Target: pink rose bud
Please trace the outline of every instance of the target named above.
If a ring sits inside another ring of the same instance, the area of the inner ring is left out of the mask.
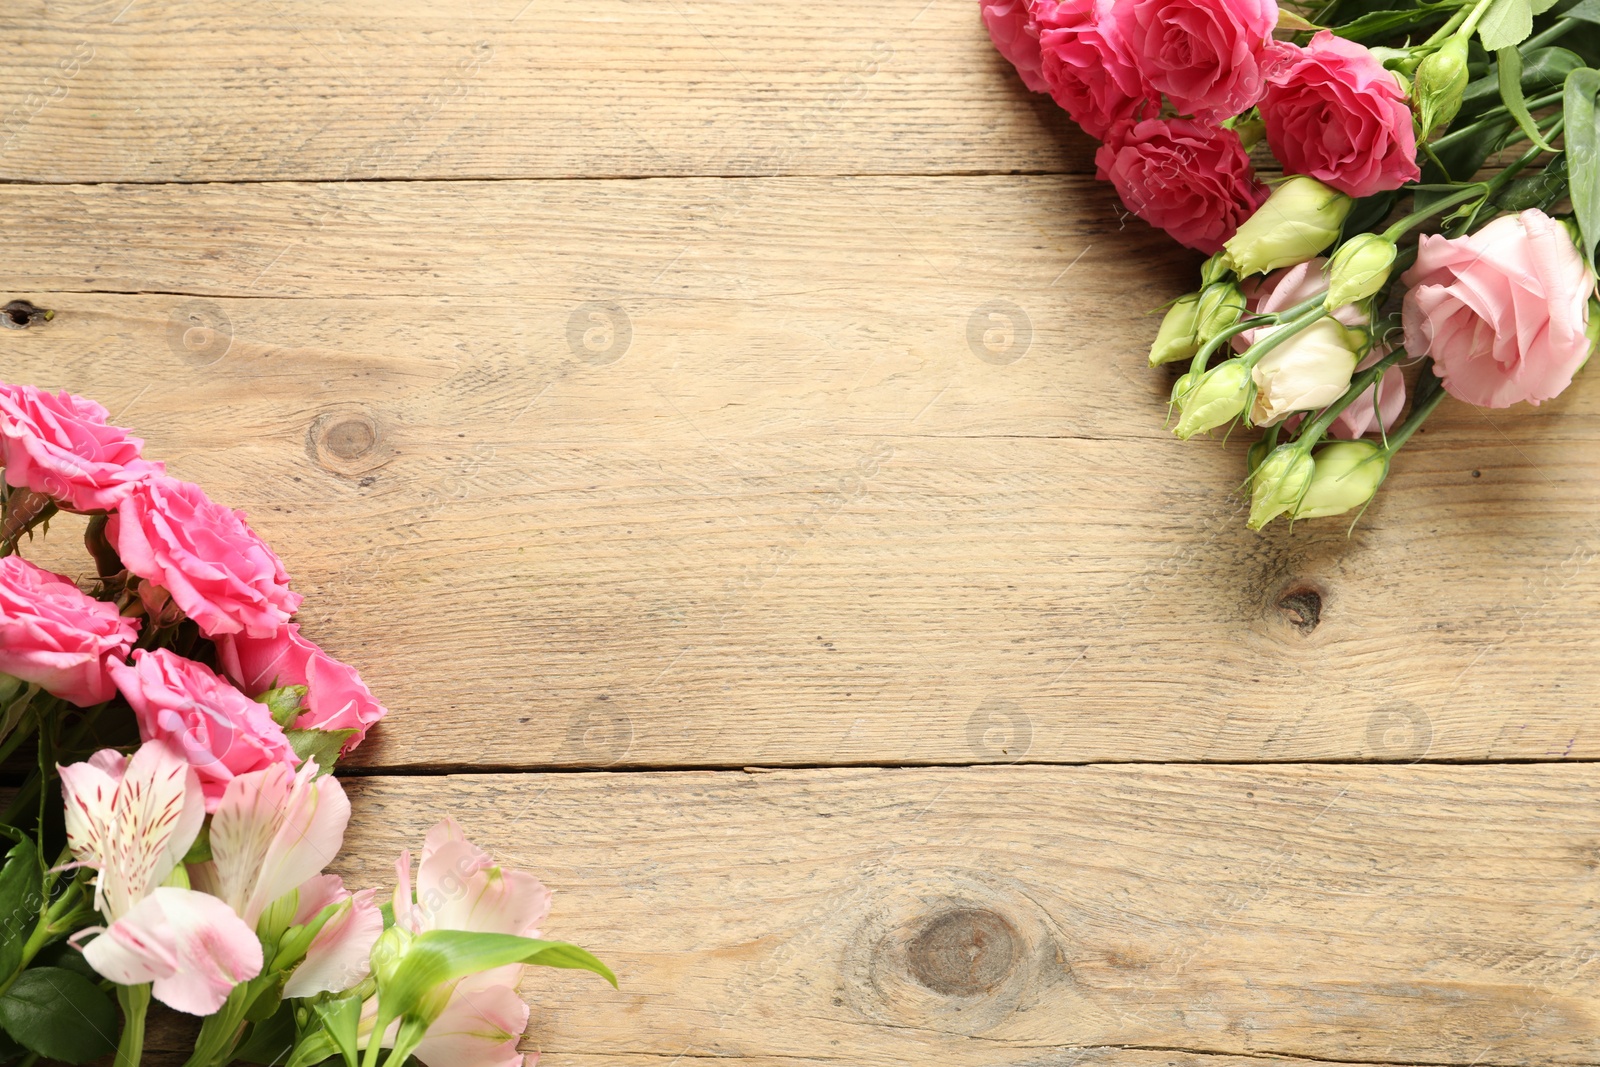
[[[137,621],[120,616],[115,606],[86,596],[66,577],[44,570],[15,555],[0,558],[0,673],[39,687],[73,704],[88,707],[110,699],[116,694],[109,668],[124,659],[136,636]]]
[[[1588,304],[1596,282],[1565,227],[1535,208],[1517,215],[1498,218],[1474,234],[1452,239],[1433,234],[1421,236],[1415,264],[1401,279],[1409,288],[1401,310],[1406,346],[1411,355],[1430,357],[1447,393],[1470,404],[1499,409],[1523,400],[1535,405],[1560,394],[1589,355]]]
[[[1217,253],[1268,197],[1268,189],[1256,179],[1248,156],[1233,131],[1185,119],[1151,119],[1113,129],[1095,157],[1099,178],[1111,180],[1125,205],[1139,217],[1162,229],[1179,242],[1207,254]]]
[[[1305,49],[1293,49],[1292,58],[1273,70],[1261,106],[1269,147],[1288,173],[1307,175],[1357,199],[1420,179],[1412,114],[1399,81],[1365,47],[1322,30]]]
[[[135,651],[132,666],[116,664],[111,667],[112,678],[136,714],[142,741],[162,740],[182,755],[198,774],[207,812],[216,812],[231,781],[239,775],[281,764],[293,769],[300,761],[266,706],[250,699],[207,667],[161,648],[153,652]]]
[[[4,465],[6,483],[15,488],[25,488],[49,497],[68,510],[84,512],[113,508],[141,481],[162,471],[162,465],[141,459],[142,441],[107,423],[108,412],[97,403],[65,392],[51,394],[34,387],[0,384],[0,464]]]
[[[106,527],[106,535],[130,572],[169,591],[177,605],[208,636],[242,632],[255,636],[270,636],[289,620],[302,598],[288,588],[288,576],[277,556],[245,522],[245,516],[215,503],[196,485],[161,476],[142,483],[118,504]]]
[[[224,672],[248,693],[258,694],[285,686],[306,686],[305,709],[293,723],[295,728],[332,731],[350,729],[358,731],[342,748],[347,753],[364,739],[367,729],[388,712],[374,697],[355,670],[327,655],[316,645],[302,637],[296,624],[287,624],[270,638],[256,638],[243,635],[225,635],[217,639],[219,663]]]

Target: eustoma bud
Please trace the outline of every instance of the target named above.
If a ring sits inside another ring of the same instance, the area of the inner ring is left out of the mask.
[[[1336,251],[1328,265],[1329,289],[1325,304],[1330,311],[1368,298],[1379,292],[1387,282],[1397,255],[1396,244],[1378,233],[1362,233],[1348,241]]]
[[[1194,358],[1201,344],[1196,336],[1197,312],[1200,294],[1188,294],[1174,303],[1168,311],[1159,327],[1157,337],[1150,351],[1149,364],[1153,367],[1170,362]]]
[[[1180,405],[1181,413],[1175,432],[1180,438],[1186,440],[1195,434],[1207,431],[1230,421],[1243,412],[1249,397],[1250,373],[1243,360],[1232,359],[1204,373],[1196,380],[1190,379],[1181,394],[1175,389],[1175,401]]]
[[[1224,245],[1228,265],[1242,278],[1299,263],[1316,255],[1333,243],[1353,204],[1351,198],[1334,190],[1312,178],[1301,175],[1284,181]]]
[[[1388,453],[1372,441],[1337,442],[1322,448],[1315,455],[1315,468],[1309,484],[1293,511],[1294,518],[1314,518],[1341,514],[1364,505],[1371,500],[1388,473],[1389,463]]]
[[[1277,447],[1261,464],[1252,475],[1252,499],[1248,525],[1251,529],[1260,529],[1278,515],[1296,508],[1302,500],[1313,477],[1315,465],[1309,451],[1297,444],[1288,444]]]
[[[1436,51],[1422,59],[1415,72],[1413,94],[1417,109],[1418,141],[1426,139],[1433,131],[1449,124],[1459,112],[1469,80],[1467,39],[1453,35]]]
[[[1332,318],[1322,318],[1267,352],[1254,364],[1252,376],[1257,388],[1250,419],[1257,425],[1274,425],[1292,412],[1320,408],[1337,401],[1347,390],[1360,358],[1361,335],[1346,328]]]
[[[1232,283],[1216,283],[1209,286],[1202,292],[1196,314],[1196,337],[1200,345],[1204,345],[1237,323],[1246,309],[1246,300],[1238,286]]]

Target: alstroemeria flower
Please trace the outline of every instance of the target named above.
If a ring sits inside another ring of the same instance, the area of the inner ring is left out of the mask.
[[[340,905],[340,909],[325,924],[311,943],[304,960],[295,969],[284,988],[284,998],[310,997],[323,992],[342,992],[360,983],[371,973],[370,952],[384,928],[382,914],[375,900],[376,890],[368,889],[352,894],[345,890],[341,879],[333,875],[318,875],[299,887],[298,909],[293,923],[298,926],[307,924],[329,905]]]
[[[350,816],[350,805],[338,780],[330,776],[316,778],[316,763],[308,758],[296,772],[280,764],[237,776],[230,781],[213,818],[210,840],[216,880],[216,895],[233,907],[252,927],[269,905],[321,873],[338,854]]]
[[[185,759],[161,741],[145,743],[130,759],[110,749],[98,752],[88,761],[59,768],[64,796],[68,845],[77,861],[97,870],[95,906],[112,923],[84,948],[86,960],[104,977],[122,984],[152,983],[152,995],[175,1010],[206,1016],[218,1010],[236,984],[260,974],[263,953],[253,930],[223,901],[194,890],[161,885],[193,844],[206,814],[198,776]]]

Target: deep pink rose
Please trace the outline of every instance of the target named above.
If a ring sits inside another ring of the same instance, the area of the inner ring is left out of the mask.
[[[1030,11],[1032,4],[1025,0],[982,0],[981,13],[991,39],[999,53],[1014,66],[1026,87],[1033,92],[1046,92],[1048,87],[1041,71],[1042,60],[1038,35],[1038,27]]]
[[[1114,0],[1068,0],[1058,3],[1045,0],[1030,7],[1038,27],[1042,75],[1053,98],[1091,136],[1102,140],[1113,125],[1160,113],[1160,96],[1144,82],[1138,70],[1128,64],[1117,46],[1109,13]]]
[[[198,486],[163,476],[142,483],[118,505],[107,526],[107,536],[130,573],[168,589],[176,603],[209,636],[242,632],[255,636],[269,636],[287,622],[303,598],[288,588],[288,576],[280,560],[245,521],[244,513],[232,511],[210,500]]]
[[[1186,119],[1151,119],[1115,129],[1096,155],[1098,177],[1112,181],[1125,205],[1142,219],[1167,231],[1176,241],[1207,254],[1215,253],[1266,199],[1269,191],[1257,179],[1236,132]]]
[[[134,652],[133,665],[114,664],[110,669],[116,685],[135,712],[142,741],[163,740],[186,758],[198,773],[208,812],[215,812],[232,778],[281,763],[293,768],[299,761],[267,706],[250,699],[204,665],[163,650]]]
[[[1406,347],[1413,356],[1430,355],[1448,393],[1468,403],[1497,409],[1523,400],[1536,405],[1561,393],[1591,352],[1585,332],[1588,302],[1596,284],[1564,226],[1534,208],[1517,215],[1498,218],[1474,234],[1451,240],[1439,235],[1422,235],[1415,265],[1401,277],[1407,288],[1402,314]]]
[[[1273,68],[1261,106],[1269,147],[1288,173],[1308,175],[1352,197],[1363,197],[1420,179],[1412,115],[1397,79],[1365,47],[1322,30],[1304,50],[1285,44],[1278,47],[1290,51],[1291,58]]]
[[[53,498],[59,505],[73,511],[85,512],[112,508],[131,491],[133,485],[162,471],[162,465],[141,459],[142,441],[107,423],[108,412],[97,403],[64,391],[54,395],[31,386],[0,384],[0,461],[4,465],[6,482],[13,487],[29,489]]]
[[[290,623],[269,638],[256,638],[240,635],[225,635],[217,639],[219,662],[225,674],[239,684],[246,693],[258,694],[282,686],[307,685],[306,710],[294,723],[295,728],[329,730],[358,729],[342,750],[347,753],[364,739],[367,728],[387,714],[387,709],[377,702],[354,669],[334,659],[300,635],[298,625]]]
[[[68,579],[13,555],[0,559],[0,672],[34,685],[75,705],[87,707],[109,699],[116,693],[108,668],[125,657],[138,629],[136,621],[119,615],[114,605],[89,598]]]
[[[1126,61],[1138,69],[1146,83],[1167,96],[1178,112],[1205,120],[1219,121],[1246,111],[1261,99],[1266,65],[1274,52],[1271,42],[1279,14],[1274,0],[1121,0],[1110,5],[1117,43]]]

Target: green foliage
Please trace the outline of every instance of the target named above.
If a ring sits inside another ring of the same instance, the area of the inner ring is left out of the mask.
[[[38,922],[42,902],[41,875],[36,848],[32,840],[24,837],[7,852],[5,864],[0,869],[0,982],[9,978],[22,963],[24,945]]]
[[[313,729],[299,730],[290,729],[284,732],[292,748],[301,759],[314,758],[318,766],[318,777],[329,773],[334,767],[343,745],[359,731],[352,729],[329,731]]]
[[[71,1064],[82,1064],[115,1050],[119,1026],[117,1012],[109,997],[92,982],[75,971],[54,967],[37,967],[23,972],[0,999],[0,1023],[12,1038],[32,1052]]]
[[[516,963],[589,970],[616,986],[616,976],[594,956],[574,945],[506,935],[448,930],[422,932],[411,941],[389,980],[380,988],[382,1012],[391,1018],[412,1013],[436,987],[485,970]]]
[[[1494,0],[1478,24],[1479,37],[1487,50],[1494,51],[1518,45],[1532,34],[1534,16],[1542,13],[1555,6],[1556,0]]]
[[[1600,72],[1590,67],[1572,71],[1566,80],[1564,98],[1565,126],[1564,133],[1571,200],[1582,236],[1581,247],[1586,260],[1592,264],[1595,246],[1600,237],[1600,128],[1595,99],[1600,95]]]
[[[244,1041],[233,1051],[233,1058],[249,1063],[268,1065],[282,1064],[296,1043],[296,1032],[293,1008],[290,1002],[282,1002],[270,1017],[251,1026]]]
[[[1544,139],[1533,118],[1523,95],[1522,82],[1522,58],[1516,47],[1504,47],[1497,52],[1497,78],[1502,99],[1509,111],[1531,143],[1546,151],[1556,151]]]

